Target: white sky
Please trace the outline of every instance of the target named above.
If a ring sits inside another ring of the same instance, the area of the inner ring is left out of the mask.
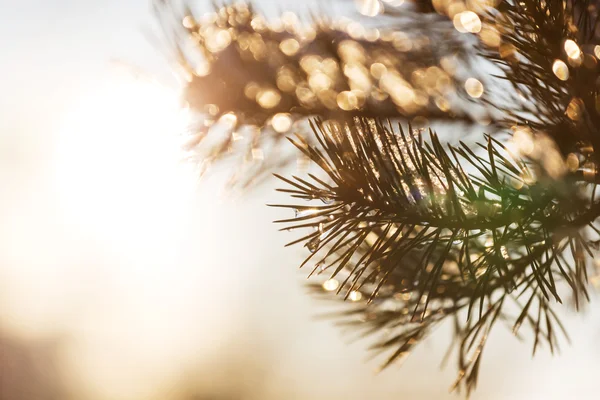
[[[154,50],[144,33],[154,25],[147,0],[38,0],[0,1],[0,249],[0,327],[9,337],[35,341],[66,334],[68,338],[58,354],[66,379],[77,387],[80,398],[137,399],[164,398],[164,390],[179,383],[185,373],[196,383],[227,370],[228,355],[258,363],[256,370],[264,370],[263,398],[292,399],[448,399],[447,389],[456,374],[452,364],[442,371],[438,368],[448,337],[435,336],[408,359],[403,368],[373,375],[376,364],[365,362],[367,341],[352,344],[330,323],[311,319],[320,309],[301,286],[303,273],[295,271],[303,252],[298,248],[282,248],[291,235],[278,233],[270,221],[285,216],[285,211],[267,209],[263,204],[274,201],[273,181],[243,199],[225,200],[218,195],[218,178],[201,184],[195,193],[182,191],[182,198],[169,197],[145,208],[124,199],[103,210],[104,202],[83,209],[90,218],[72,212],[80,193],[64,204],[54,176],[57,159],[54,150],[66,116],[104,77],[112,59],[124,60],[171,82],[165,59]],[[499,325],[486,350],[480,383],[473,399],[594,399],[598,397],[600,312],[566,318],[574,344],[564,345],[562,355],[551,357],[542,350],[532,362],[529,343],[521,344]],[[158,196],[173,182],[166,176],[142,187],[146,196]],[[177,213],[156,216],[152,206],[166,212],[177,207]],[[281,2],[262,1],[266,9]],[[98,118],[111,117],[98,108]],[[95,197],[96,186],[86,186]],[[288,2],[304,8],[308,3]],[[126,186],[125,195],[134,193]]]

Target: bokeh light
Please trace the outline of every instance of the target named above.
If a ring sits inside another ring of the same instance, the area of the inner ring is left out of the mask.
[[[468,78],[465,82],[465,90],[467,91],[468,95],[474,98],[478,98],[482,96],[484,89],[483,85],[478,79],[474,78]]]
[[[553,73],[561,80],[564,81],[568,80],[569,76],[569,69],[567,65],[561,60],[556,59],[558,60],[555,60],[552,66]]]

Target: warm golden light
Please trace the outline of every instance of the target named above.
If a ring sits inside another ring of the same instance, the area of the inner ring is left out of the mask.
[[[564,46],[565,51],[567,55],[570,59],[578,59],[581,55],[581,51],[578,45],[572,40],[569,39],[565,41]]]
[[[501,37],[497,30],[493,26],[487,25],[482,28],[480,33],[480,37],[483,43],[491,47],[499,47],[501,43]]]
[[[357,291],[351,291],[349,294],[348,298],[353,302],[360,301],[362,298],[363,297],[361,292]]]
[[[279,103],[281,99],[281,96],[278,91],[272,89],[260,90],[256,96],[256,100],[259,105],[264,108],[268,109],[276,107]]]
[[[567,107],[566,114],[570,119],[576,121],[580,119],[583,113],[585,107],[583,101],[579,98],[573,98]]]
[[[188,15],[189,16],[184,17],[182,21],[182,25],[186,28],[188,29],[192,29],[194,28],[196,24],[194,19],[193,17]]]
[[[279,113],[274,115],[271,122],[273,129],[277,132],[282,133],[287,131],[291,128],[292,124],[292,119],[290,114],[286,113]]]
[[[288,38],[288,39],[283,40],[280,45],[280,49],[284,54],[288,56],[292,56],[296,54],[298,51],[300,47],[299,43],[296,39],[292,38]]]
[[[531,155],[535,148],[535,144],[531,132],[528,128],[522,127],[515,127],[514,130],[511,144],[513,145],[515,151],[523,155]]]
[[[362,14],[366,16],[373,17],[377,15],[383,11],[383,6],[379,0],[356,0],[356,4],[358,11]]]
[[[330,279],[326,281],[325,281],[322,286],[327,291],[334,291],[338,289],[340,284],[338,283],[340,282],[335,279]]]
[[[237,117],[234,113],[229,113],[223,114],[219,120],[221,122],[228,128],[231,129],[236,126],[237,122]]]
[[[470,96],[474,98],[478,98],[482,96],[484,89],[483,84],[478,80],[474,78],[468,78],[465,83],[465,89],[469,95]]]
[[[435,102],[436,106],[442,111],[447,112],[450,108],[450,103],[443,97],[436,97]]]
[[[471,11],[465,11],[458,13],[454,16],[453,21],[455,27],[459,32],[468,33],[477,33],[481,31],[482,26],[481,21],[478,15]]]
[[[372,76],[376,79],[380,79],[382,75],[386,72],[387,72],[387,68],[384,64],[380,63],[373,63],[370,67],[370,72]]]
[[[552,67],[553,72],[559,79],[564,81],[568,80],[569,76],[569,70],[567,65],[561,60],[555,60]]]
[[[343,91],[337,95],[337,103],[339,107],[343,110],[348,111],[355,109],[359,107],[357,96],[351,91]]]
[[[206,38],[206,45],[209,51],[213,52],[218,52],[223,50],[228,47],[232,40],[230,32],[224,29],[219,29],[214,32]]]
[[[579,158],[576,154],[572,153],[570,153],[567,157],[565,161],[566,166],[569,171],[574,172],[579,168],[580,164]]]

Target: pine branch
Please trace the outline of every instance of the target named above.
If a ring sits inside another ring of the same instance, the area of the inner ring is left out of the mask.
[[[189,149],[215,161],[239,151],[246,160],[260,161],[242,182],[263,178],[274,166],[284,167],[291,159],[280,150],[287,133],[303,128],[300,121],[312,115],[312,135],[290,139],[303,156],[320,167],[323,173],[288,178],[277,175],[287,186],[279,190],[304,203],[278,206],[295,209],[295,217],[279,221],[288,229],[304,230],[304,235],[289,244],[303,243],[311,253],[302,265],[314,264],[310,275],[328,274],[329,279],[313,288],[359,303],[337,317],[368,335],[389,334],[376,340],[372,350],[387,354],[383,367],[403,358],[442,321],[454,320],[459,376],[453,388],[465,388],[468,395],[476,386],[482,352],[492,327],[499,321],[509,324],[517,335],[527,326],[533,336],[533,353],[544,343],[553,351],[558,346],[557,331],[565,331],[552,308],[569,295],[578,307],[587,297],[588,266],[600,246],[600,228],[596,226],[600,205],[596,197],[600,139],[600,106],[598,88],[598,11],[594,0],[522,1],[473,2],[414,0],[399,8],[386,7],[380,18],[356,22],[344,19],[301,25],[296,15],[285,11],[279,20],[267,21],[247,5],[222,6],[213,14],[198,19],[188,8],[181,13],[160,7],[159,14],[170,17],[165,26],[186,77],[186,101],[201,116]],[[435,122],[467,128],[484,120],[512,135],[507,143],[492,135],[479,144],[444,145],[434,132],[414,131],[411,125],[427,126]],[[483,61],[500,68],[489,80],[473,72]],[[393,127],[389,119],[408,123],[408,130]],[[517,304],[519,315],[509,315],[506,304]]]
[[[498,110],[503,126],[516,130],[526,127],[536,132],[545,132],[556,142],[564,157],[572,153],[574,159],[580,158],[579,167],[586,172],[586,180],[596,181],[599,158],[595,153],[583,150],[600,147],[600,113],[597,105],[598,91],[594,83],[598,78],[597,46],[599,42],[598,29],[599,16],[597,2],[589,0],[547,1],[528,0],[522,1],[497,1],[493,7],[486,3],[468,5],[464,11],[448,6],[448,2],[433,2],[427,0],[414,2],[418,11],[426,13],[435,12],[450,19],[458,29],[473,33],[479,42],[473,47],[483,60],[490,61],[500,67],[502,73],[494,76],[495,80],[489,83],[479,101]],[[465,13],[470,13],[465,27],[462,22]],[[506,85],[499,85],[499,81],[505,81]],[[399,14],[392,9],[393,16]]]
[[[247,161],[254,159],[253,154],[267,148],[278,149],[285,132],[294,129],[293,122],[308,116],[317,116],[325,119],[348,120],[356,116],[379,118],[417,119],[416,123],[425,124],[437,121],[474,124],[492,116],[475,115],[455,100],[455,92],[464,85],[454,74],[454,63],[468,64],[468,53],[462,40],[450,26],[438,26],[439,22],[413,14],[411,18],[392,18],[390,22],[373,27],[346,19],[329,21],[326,17],[303,25],[295,14],[286,11],[280,19],[268,21],[247,4],[238,4],[220,7],[212,14],[197,18],[188,7],[182,12],[163,6],[158,8],[159,17],[168,20],[164,25],[178,59],[178,68],[183,70],[187,80],[185,98],[192,109],[204,116],[197,125],[188,149],[201,151],[203,160],[217,160],[232,154],[237,128],[248,124],[259,127],[248,134],[247,146],[239,150]],[[224,117],[229,127],[217,144],[207,140],[212,124]],[[265,160],[277,164],[280,160],[275,149]],[[444,47],[432,45],[443,41]]]
[[[291,243],[304,243],[311,253],[302,265],[314,264],[311,274],[327,273],[344,299],[367,299],[361,312],[374,314],[375,323],[365,316],[365,325],[375,333],[384,325],[391,324],[401,331],[395,337],[377,344],[377,349],[393,352],[384,366],[407,354],[410,347],[425,337],[434,325],[451,315],[467,315],[467,321],[459,323],[459,382],[470,392],[476,384],[480,355],[490,329],[497,320],[510,320],[503,310],[505,299],[527,299],[520,315],[513,320],[514,332],[525,322],[534,331],[534,351],[543,340],[553,349],[556,345],[555,324],[559,323],[551,308],[552,302],[562,302],[561,289],[568,286],[578,302],[587,295],[587,265],[593,254],[585,226],[594,223],[600,212],[599,203],[591,204],[584,191],[584,185],[565,175],[558,181],[534,163],[511,156],[504,145],[488,136],[479,155],[463,142],[460,146],[444,146],[433,132],[395,130],[390,124],[377,120],[357,118],[351,124],[317,121],[312,123],[318,146],[299,139],[291,139],[293,144],[323,170],[327,179],[310,174],[307,179],[278,177],[288,185],[284,190],[296,198],[311,202],[320,201],[321,205],[276,205],[296,210],[296,217],[275,222],[287,224],[283,229],[308,229],[308,233]],[[391,302],[400,310],[391,314],[379,306]]]
[[[500,107],[508,114],[507,125],[512,126],[516,124],[529,127],[533,130],[547,132],[556,142],[564,155],[580,152],[586,146],[600,147],[600,133],[597,128],[600,120],[596,104],[597,90],[595,85],[589,85],[598,78],[597,60],[593,52],[597,42],[596,31],[598,12],[593,1],[570,1],[562,2],[526,0],[522,1],[502,1],[496,8],[482,14],[488,45],[482,52],[483,56],[499,65],[504,73],[503,78],[515,88],[510,107]]]

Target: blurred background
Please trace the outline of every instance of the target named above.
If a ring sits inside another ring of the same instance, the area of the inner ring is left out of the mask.
[[[447,391],[457,372],[452,364],[439,368],[451,336],[449,329],[441,328],[400,367],[376,373],[377,363],[367,361],[366,342],[316,316],[327,308],[307,295],[303,287],[308,271],[296,270],[306,250],[282,247],[294,234],[278,231],[272,220],[288,217],[286,210],[269,209],[264,203],[278,202],[275,178],[248,193],[236,196],[222,189],[228,171],[214,169],[208,178],[199,181],[192,166],[180,163],[178,128],[185,126],[186,116],[179,106],[178,83],[170,72],[169,59],[156,48],[159,34],[148,0],[0,0],[0,387],[0,400],[61,399],[119,400],[356,399],[440,399],[457,397]],[[479,386],[473,399],[596,399],[600,390],[600,312],[592,306],[582,314],[563,306],[562,313],[572,339],[556,357],[543,350],[532,359],[530,343],[519,343],[510,332],[498,326],[486,349]],[[266,12],[321,10],[332,13],[343,13],[345,8],[328,3],[261,0],[255,3]],[[198,10],[211,10],[209,1],[197,0]]]

